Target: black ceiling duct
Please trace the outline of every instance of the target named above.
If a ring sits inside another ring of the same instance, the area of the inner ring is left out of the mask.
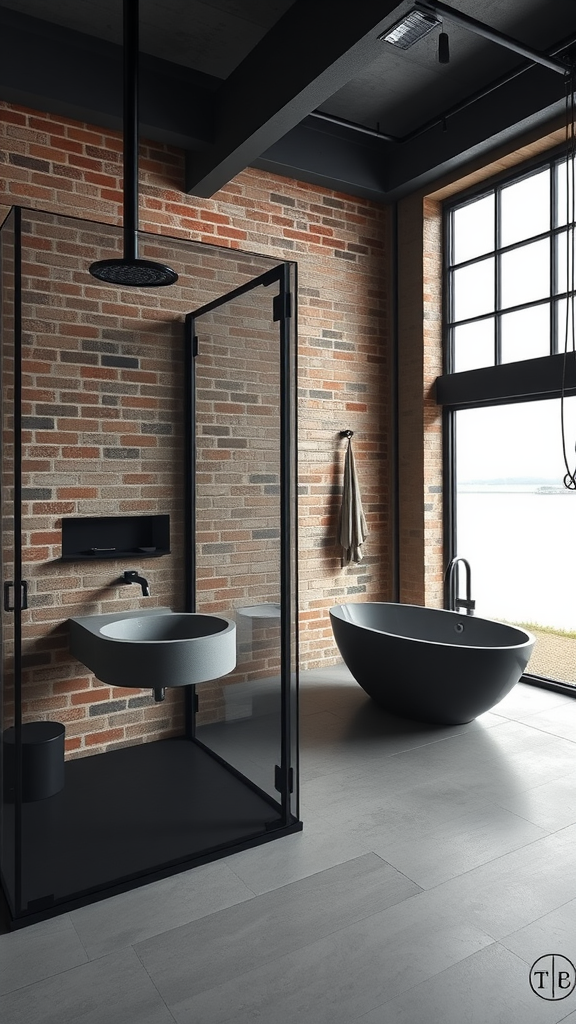
[[[152,261],[138,258],[138,58],[139,50],[138,27],[138,0],[123,0],[123,62],[124,84],[123,109],[123,225],[124,255],[122,259],[101,260],[90,265],[89,272],[101,281],[122,286],[155,287],[173,284],[179,279],[177,273],[168,266]]]

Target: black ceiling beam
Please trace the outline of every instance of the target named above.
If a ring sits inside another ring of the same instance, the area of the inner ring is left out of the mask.
[[[484,90],[476,97],[472,96],[447,112],[445,126],[441,115],[408,135],[404,141],[390,142],[310,117],[254,161],[254,166],[384,203],[392,202],[418,189],[423,188],[473,161],[484,159],[498,147],[509,146],[511,141],[546,126],[555,118],[561,121],[565,107],[564,85],[560,78],[544,68],[532,65],[522,65],[518,74],[505,76],[492,91]]]
[[[122,129],[122,47],[83,33],[68,29],[43,20],[27,16],[0,6],[0,99],[117,130]],[[214,119],[214,99],[220,80],[145,54],[140,55],[140,130],[143,137],[189,149],[208,145]]]
[[[221,86],[214,143],[201,154],[189,154],[186,187],[193,195],[210,197],[247,166],[253,163],[306,116],[367,67],[383,50],[377,36],[386,18],[397,6],[399,0],[356,0],[349,14],[335,6],[333,0],[297,0]]]
[[[390,152],[387,171],[388,190],[387,199],[391,201],[422,187],[480,157],[484,157],[497,147],[520,138],[531,130],[544,127],[553,119],[562,115],[565,108],[565,89],[562,79],[541,66],[531,65],[519,76],[506,81],[498,88],[447,118],[445,126],[438,124],[429,131],[412,140],[389,148]]]
[[[252,165],[259,169],[326,187],[351,195],[358,196],[380,202],[385,202],[388,188],[387,171],[390,149],[384,141],[371,138],[357,132],[343,131],[309,117],[262,154]]]

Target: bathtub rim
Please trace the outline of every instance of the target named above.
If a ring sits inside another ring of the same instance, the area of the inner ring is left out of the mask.
[[[468,616],[454,610],[397,602],[358,601],[354,602],[345,602],[332,606],[329,610],[330,615],[349,625],[355,626],[374,634],[431,646],[443,647],[474,651],[520,651],[531,645],[535,646],[537,638],[527,630],[509,623],[487,618],[483,616]],[[496,645],[476,645],[461,643],[449,643],[444,641],[423,639],[405,634],[376,628],[347,619],[343,616],[338,614],[339,609],[350,606],[357,606],[361,607],[367,605],[400,608],[415,608],[428,611],[439,612],[464,620],[473,618],[487,623],[506,627],[524,635],[527,639],[519,644]]]

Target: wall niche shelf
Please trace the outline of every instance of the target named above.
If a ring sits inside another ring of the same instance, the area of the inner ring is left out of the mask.
[[[144,516],[135,515],[123,516],[62,518],[62,561],[89,561],[116,558],[142,558],[158,557],[170,553],[170,518],[168,514]]]

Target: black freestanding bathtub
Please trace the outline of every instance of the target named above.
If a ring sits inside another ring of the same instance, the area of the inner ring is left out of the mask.
[[[336,642],[346,665],[359,684],[376,702],[395,714],[425,722],[454,725],[469,722],[498,703],[519,680],[528,662],[536,639],[525,630],[502,623],[456,612],[411,605],[366,602],[337,605],[330,610],[331,624]]]

